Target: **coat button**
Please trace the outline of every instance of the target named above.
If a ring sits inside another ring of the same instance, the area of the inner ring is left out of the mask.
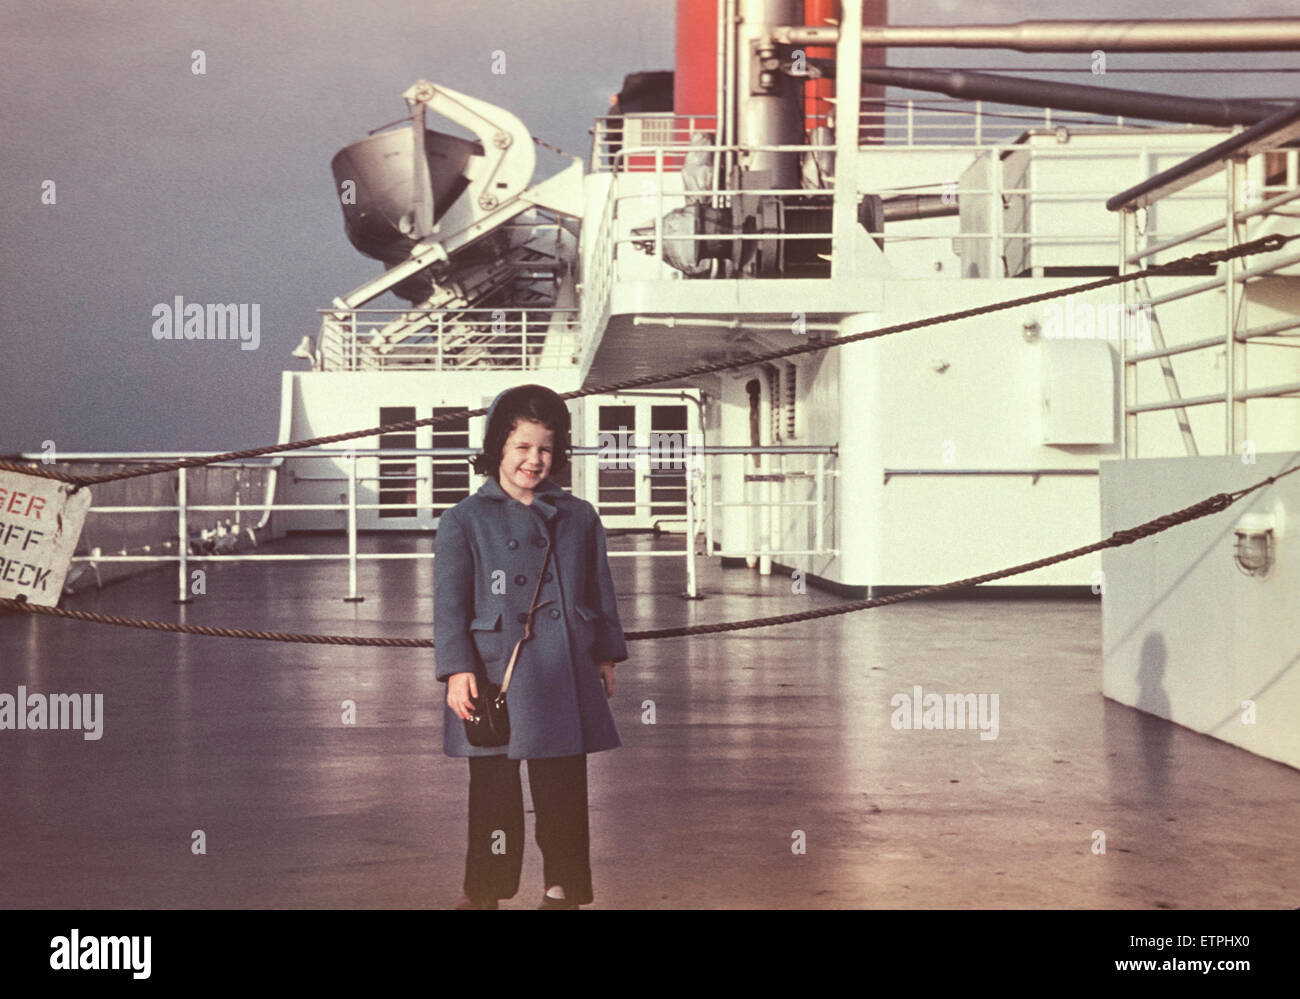
[[[552,574],[548,571],[544,573],[542,578],[544,582],[549,582],[552,578]]]
[[[558,619],[560,616],[560,612],[558,609],[552,608],[549,613],[553,619]]]
[[[545,539],[539,536],[540,537],[534,537],[533,542],[535,546],[540,548],[545,547],[547,543]]]
[[[519,544],[517,540],[512,538],[507,541],[507,548],[513,550],[518,548]]]
[[[529,616],[527,612],[519,612],[517,616],[517,620],[521,623],[527,622]]]
[[[526,576],[522,574],[514,576],[514,580],[517,585],[524,585],[527,580]]]

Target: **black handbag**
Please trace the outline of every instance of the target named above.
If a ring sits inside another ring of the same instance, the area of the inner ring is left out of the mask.
[[[497,747],[507,745],[510,738],[510,724],[506,695],[523,643],[532,636],[532,617],[536,611],[552,601],[548,600],[538,604],[537,599],[551,554],[551,543],[548,537],[545,560],[537,581],[529,612],[525,622],[525,634],[514,647],[501,685],[484,680],[478,684],[479,696],[472,699],[471,718],[463,721],[467,739],[472,747]]]
[[[485,681],[478,684],[480,695],[472,700],[471,718],[463,721],[467,739],[472,747],[494,747],[507,745],[510,737],[510,725],[505,693],[502,686]]]

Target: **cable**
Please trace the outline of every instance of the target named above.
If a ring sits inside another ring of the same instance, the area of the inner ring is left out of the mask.
[[[819,340],[738,359],[698,364],[666,373],[646,375],[559,394],[563,400],[610,393],[668,381],[677,381],[731,368],[744,367],[799,354],[825,350],[842,345],[984,315],[1080,293],[1084,293],[1189,268],[1202,267],[1262,252],[1273,252],[1300,237],[1300,233],[1288,235],[1273,234],[1229,248],[1199,253],[1125,274],[1119,274],[1090,282],[840,337]],[[94,476],[76,476],[34,465],[0,459],[0,468],[74,484],[74,492],[83,486],[262,456],[388,433],[400,432],[486,414],[487,408],[454,410],[444,414],[367,429],[153,465]]]
[[[1108,548],[1124,546],[1179,525],[1226,509],[1239,499],[1300,470],[1299,465],[1231,493],[1218,493],[1184,509],[1164,515],[1130,529],[1113,532],[1111,536],[1092,544],[986,574],[884,596],[784,615],[710,624],[624,633],[626,642],[699,635],[782,625],[859,611],[940,594],[1031,571]],[[346,636],[255,631],[214,626],[186,625],[33,605],[24,600],[0,599],[0,607],[13,611],[144,630],[292,643],[395,648],[435,648],[432,639]]]
[[[1049,566],[1109,547],[1117,547],[1222,510],[1244,496],[1300,469],[1300,465],[1229,494],[1219,493],[1193,505],[1083,547],[983,575],[856,602],[789,615],[625,634],[628,641],[712,633],[778,625],[873,608],[972,586]],[[1300,237],[1299,233],[1286,236],[1276,233],[1235,247],[1193,255],[1132,273],[956,312],[730,361],[695,366],[666,374],[644,376],[562,394],[561,399],[612,392],[739,366],[748,366],[774,359],[926,327],[1137,280],[1153,274],[1215,263],[1259,252],[1272,252]],[[273,632],[171,623],[32,605],[21,599],[0,599],[0,606],[8,610],[139,629],[211,636],[312,644],[420,648],[434,647],[430,639],[373,638]],[[0,468],[70,482],[76,487],[174,470],[402,430],[487,413],[483,408],[312,439],[82,478],[0,460]]]

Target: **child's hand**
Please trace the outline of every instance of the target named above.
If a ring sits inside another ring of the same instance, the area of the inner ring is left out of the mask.
[[[613,694],[615,684],[614,680],[615,668],[615,664],[613,660],[603,660],[598,663],[599,671],[603,682],[607,698],[611,698]]]
[[[451,675],[448,681],[447,703],[456,715],[463,720],[469,720],[472,715],[472,699],[478,696],[475,674],[471,672],[463,672]]]

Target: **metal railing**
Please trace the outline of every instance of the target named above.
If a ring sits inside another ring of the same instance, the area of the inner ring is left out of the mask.
[[[670,155],[663,147],[623,150],[616,156],[623,158],[644,156],[651,162],[635,191],[621,191],[617,184],[611,186],[612,216],[608,242],[602,243],[599,235],[593,252],[617,261],[620,248],[648,245],[652,250],[651,256],[658,262],[660,277],[673,278],[681,273],[664,262],[664,241],[680,243],[725,239],[740,241],[769,241],[830,240],[831,230],[817,231],[673,235],[664,237],[663,217],[672,210],[685,206],[689,199],[724,203],[736,196],[776,196],[787,202],[818,196],[828,201],[834,192],[830,189],[780,188],[769,189],[713,187],[691,190],[676,190],[676,175],[669,165]],[[619,205],[636,202],[643,209],[636,220],[643,221],[644,210],[653,205],[653,234],[614,236],[620,216]],[[719,156],[738,152],[807,152],[832,151],[834,146],[790,146],[772,145],[745,147],[710,144],[693,146],[691,151]],[[674,178],[672,191],[667,188],[666,180],[671,174]]]
[[[700,131],[716,133],[716,115],[677,115],[670,113],[647,113],[597,117],[591,131],[592,143],[589,164],[590,172],[637,172],[649,168],[649,150],[664,149],[670,169],[680,169],[694,132]],[[643,150],[632,160],[621,153],[626,146]]]
[[[1012,143],[1029,130],[1050,130],[1089,127],[1125,127],[1124,117],[1081,112],[1011,107],[994,103],[936,96],[929,98],[863,100],[859,122],[860,134],[867,133],[883,144],[912,146],[947,145],[975,146]]]
[[[1246,375],[1250,347],[1299,346],[1300,332],[1300,306],[1289,291],[1264,306],[1271,311],[1288,305],[1294,316],[1252,326],[1246,318],[1250,283],[1300,266],[1300,253],[1292,251],[1253,257],[1254,262],[1226,261],[1212,278],[1154,295],[1147,280],[1125,286],[1123,315],[1126,328],[1140,310],[1150,316],[1151,349],[1131,352],[1127,327],[1121,336],[1125,458],[1138,457],[1140,414],[1174,411],[1187,455],[1200,453],[1187,413],[1188,408],[1213,405],[1224,406],[1224,454],[1238,454],[1247,446],[1247,405],[1250,400],[1292,398],[1300,408],[1300,380],[1248,387]],[[1247,181],[1249,161],[1273,144],[1266,130],[1255,140],[1256,127],[1225,142],[1223,159],[1195,176],[1222,170],[1226,181],[1222,216],[1172,237],[1159,238],[1142,228],[1149,205],[1165,200],[1189,181],[1179,176],[1183,163],[1112,199],[1111,206],[1120,212],[1120,272],[1147,266],[1169,250],[1216,237],[1226,249],[1266,233],[1300,232],[1298,216],[1279,209],[1300,199],[1296,150],[1286,150],[1285,182],[1254,189]],[[1223,350],[1223,391],[1183,396],[1170,358],[1216,349]],[[1166,343],[1156,307],[1206,294],[1223,299],[1223,305],[1208,301],[1198,313],[1199,331],[1219,327],[1215,332],[1174,343]],[[1138,365],[1152,360],[1161,364],[1167,400],[1143,401],[1139,398]],[[1249,135],[1251,143],[1239,152],[1229,151]]]
[[[569,368],[578,343],[579,317],[576,308],[476,308],[472,309],[410,309],[318,310],[322,318],[320,345],[321,371],[344,371],[501,369],[518,370]]]
[[[834,197],[834,188],[745,189],[713,187],[685,190],[672,164],[673,154],[665,147],[643,147],[611,153],[614,160],[644,159],[643,175],[632,185],[613,184],[603,209],[590,258],[596,268],[616,266],[619,248],[630,246],[645,247],[659,264],[659,277],[674,280],[679,273],[663,261],[663,242],[680,243],[716,240],[763,241],[830,240],[830,228],[789,232],[674,234],[664,237],[662,216],[695,200],[723,204],[736,195],[771,195],[789,205]],[[884,199],[896,194],[930,192],[950,196],[953,205],[980,203],[988,227],[959,229],[960,223],[941,233],[907,233],[881,228],[866,231],[883,242],[958,239],[967,245],[981,240],[997,260],[1008,255],[1008,243],[1118,246],[1115,232],[1081,231],[1040,224],[1010,228],[1003,218],[1008,202],[1018,200],[1025,219],[1034,223],[1040,210],[1075,203],[1097,207],[1110,190],[1087,188],[1030,187],[1005,182],[1000,167],[989,171],[987,186],[941,182],[898,188],[883,187],[874,192]],[[1040,148],[1018,145],[986,145],[979,149],[996,165],[1009,153],[1023,158],[1022,172],[1028,176],[1035,165],[1053,161],[1095,158],[1096,149]],[[719,157],[744,152],[831,152],[833,145],[769,146],[745,147],[710,144],[691,147],[691,151]],[[1144,170],[1153,150],[1139,138],[1130,143],[1106,146],[1106,154],[1116,160],[1131,159],[1135,170]],[[584,295],[602,294],[617,276],[603,270],[584,281]],[[619,222],[630,214],[647,229],[653,219],[654,233],[617,235]],[[1194,153],[1200,147],[1160,147],[1162,155]],[[1175,200],[1204,200],[1204,194],[1174,195]],[[629,204],[640,210],[627,212]]]
[[[446,459],[467,458],[480,452],[477,448],[305,448],[270,461],[231,462],[220,465],[277,469],[286,460],[343,461],[344,476],[305,476],[303,481],[341,481],[347,485],[339,503],[277,503],[272,485],[263,503],[249,503],[236,496],[233,503],[190,503],[186,468],[174,472],[176,503],[91,506],[89,513],[103,517],[166,513],[176,515],[176,534],[139,547],[141,554],[104,554],[100,548],[73,557],[71,564],[95,569],[100,564],[177,564],[177,603],[189,603],[192,565],[227,562],[347,562],[347,601],[358,601],[358,566],[362,561],[431,560],[433,552],[360,553],[358,546],[360,511],[445,510],[454,504],[358,502],[359,484],[399,479],[405,484],[425,477],[417,475],[360,475],[360,461],[413,458]],[[835,556],[839,551],[825,543],[825,526],[829,501],[828,481],[839,473],[826,463],[834,461],[836,450],[830,445],[706,446],[693,446],[681,458],[685,476],[684,516],[686,543],[682,548],[658,551],[609,551],[610,558],[677,557],[684,559],[687,594],[697,595],[695,537],[703,532],[708,552],[713,548],[715,509],[740,506],[750,508],[750,548],[713,554],[762,557],[776,555]],[[265,528],[273,514],[295,512],[342,513],[345,551],[309,553],[235,551],[235,541],[247,534],[255,548],[258,543],[253,527],[238,528],[238,516],[261,513],[256,529]],[[739,504],[714,503],[711,458],[726,455],[775,456],[778,466],[768,481],[805,479],[813,485],[812,500],[773,499],[770,486]],[[805,547],[781,547],[779,539],[784,526],[770,513],[774,508],[810,508],[812,521]],[[191,515],[225,513],[236,511],[236,528],[229,546],[208,544],[208,530],[200,536],[191,530]],[[574,447],[573,459],[625,460],[630,456],[663,454],[652,447],[605,448]],[[107,453],[91,455],[63,454],[65,461],[93,460],[104,463],[124,461],[128,456]],[[787,455],[812,455],[814,469],[786,471],[784,463]],[[130,461],[160,461],[195,455],[132,452]],[[641,506],[645,503],[619,501],[605,506]],[[40,461],[41,454],[24,454],[21,460]],[[659,499],[653,506],[674,505]]]
[[[928,98],[862,99],[859,120],[859,135],[864,145],[881,144],[900,146],[971,146],[1011,144],[1031,128],[1051,130],[1087,127],[1127,127],[1122,116],[1011,107],[995,103],[937,96]],[[693,131],[716,131],[716,115],[643,114],[598,117],[594,120],[589,167],[592,172],[637,172],[650,169],[649,150],[664,148],[671,170],[680,168]],[[832,123],[830,116],[807,116],[808,128]],[[621,154],[626,147],[638,147],[636,158],[629,159]],[[1162,129],[1179,127],[1160,123]]]
[[[729,503],[718,501],[710,502],[710,523],[713,509],[740,508],[748,511],[747,530],[751,541],[758,540],[760,544],[748,546],[748,550],[736,549],[714,551],[711,534],[707,539],[707,551],[719,557],[770,558],[774,556],[836,557],[839,550],[826,542],[825,522],[827,518],[828,492],[827,480],[838,476],[838,469],[827,465],[838,457],[834,449],[822,446],[781,445],[764,450],[775,460],[775,469],[746,471],[744,479],[747,496],[739,502]],[[785,526],[779,516],[784,510],[806,508],[812,520],[808,547],[798,548],[781,547]],[[811,487],[811,499],[790,499],[772,496],[791,482],[802,482]],[[812,469],[787,469],[786,456],[795,454],[812,455],[814,462]],[[756,449],[737,449],[739,453],[756,453]]]
[[[1035,162],[1095,157],[1095,149],[1016,145],[980,147],[996,167],[988,171],[986,186],[944,183],[906,188],[908,195],[928,190],[948,195],[971,210],[940,232],[919,232],[898,222],[867,233],[885,244],[922,241],[951,242],[962,263],[963,277],[996,278],[1029,274],[1040,278],[1052,260],[1043,252],[1057,246],[1070,250],[1069,264],[1080,264],[1079,247],[1090,247],[1088,262],[1107,269],[1122,240],[1111,227],[1109,233],[1097,231],[1108,221],[1100,210],[1093,229],[1082,232],[1076,213],[1061,208],[1075,203],[1097,207],[1108,192],[1096,189],[1029,187],[1005,183],[1001,166],[1003,154],[1013,153],[1024,158],[1023,174],[1027,177]],[[772,194],[787,204],[834,198],[834,189],[802,189],[742,190],[724,187],[683,190],[679,174],[671,166],[674,154],[666,147],[623,148],[608,154],[615,163],[635,158],[644,161],[635,181],[628,183],[614,177],[599,217],[582,284],[581,339],[575,353],[586,358],[608,322],[611,294],[616,283],[630,275],[640,280],[679,280],[683,275],[663,258],[666,242],[680,244],[725,238],[715,234],[664,234],[664,216],[694,199],[723,204],[736,195]],[[807,240],[832,241],[832,230],[814,226],[797,232],[727,233],[726,240],[788,242]],[[831,146],[765,146],[749,148],[713,144],[691,146],[690,151],[720,157],[740,152],[813,151],[831,150]],[[1132,142],[1106,147],[1108,156],[1132,159],[1135,172],[1145,172],[1153,150],[1137,135]],[[1022,225],[1007,225],[1007,205],[1018,201]],[[1201,147],[1161,145],[1161,155],[1193,153]],[[1173,195],[1177,201],[1205,201],[1203,192]],[[1053,211],[1073,220],[1065,226],[1044,214]],[[899,188],[881,188],[876,192],[883,198],[902,192]],[[986,225],[972,225],[981,206]],[[648,272],[644,261],[655,261]]]

